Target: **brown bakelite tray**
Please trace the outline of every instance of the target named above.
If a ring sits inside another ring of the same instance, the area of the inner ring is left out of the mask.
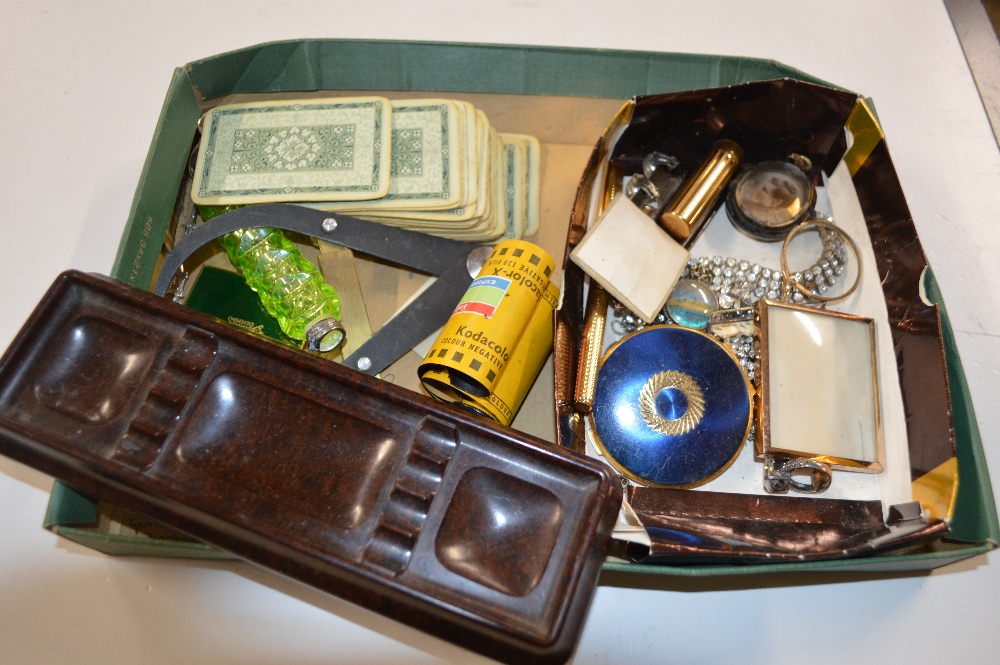
[[[0,362],[0,452],[106,500],[134,510],[244,558],[471,649],[508,662],[564,662],[572,653],[589,607],[621,499],[621,487],[603,465],[509,429],[504,429],[390,384],[235,331],[189,309],[103,277],[68,271],[59,277]]]

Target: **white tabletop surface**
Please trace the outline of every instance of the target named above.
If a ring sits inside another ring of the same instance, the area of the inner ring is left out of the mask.
[[[375,38],[537,44],[741,55],[772,58],[874,99],[920,238],[943,289],[974,401],[994,483],[1000,478],[1000,353],[1000,247],[996,219],[1000,211],[1000,155],[945,8],[938,0],[717,2],[552,0],[316,2],[180,0],[169,2],[93,2],[0,0],[0,307],[0,349],[6,347],[54,277],[65,268],[109,272],[172,69],[185,62],[260,42],[307,37]],[[488,661],[367,611],[248,565],[112,558],[63,540],[40,528],[52,479],[0,457],[0,663],[178,663],[262,665],[284,663],[471,663]],[[983,555],[929,575],[828,583],[820,576],[760,589],[760,581],[674,585],[658,590],[599,587],[574,663],[793,663],[996,662],[1000,648],[1000,560]]]

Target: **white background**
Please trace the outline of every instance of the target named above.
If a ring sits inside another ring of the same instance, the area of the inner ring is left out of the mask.
[[[4,349],[57,273],[69,267],[109,272],[172,69],[185,62],[265,41],[308,37],[377,38],[537,44],[743,55],[775,59],[874,99],[920,238],[943,290],[969,381],[994,482],[1000,479],[1000,399],[998,395],[1000,156],[944,6],[935,0],[722,2],[494,0],[490,2],[321,1],[25,2],[0,0],[0,347]],[[109,558],[57,538],[40,527],[52,479],[0,458],[0,663],[178,663],[267,665],[281,663],[474,663],[484,659],[366,611],[246,565]],[[930,575],[825,583],[825,578],[769,581],[776,587],[760,588],[761,580],[676,583],[658,591],[599,587],[574,663],[788,663],[997,662],[1000,644],[1000,561],[985,555]]]

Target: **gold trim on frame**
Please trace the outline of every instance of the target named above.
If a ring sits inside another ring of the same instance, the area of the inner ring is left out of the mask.
[[[874,319],[801,305],[760,298],[754,306],[755,322],[760,341],[760,369],[759,376],[760,384],[755,413],[757,431],[755,451],[759,459],[771,455],[810,458],[824,463],[837,470],[876,473],[884,471],[884,451],[875,331]],[[840,457],[817,455],[804,450],[771,446],[770,417],[770,385],[769,368],[768,309],[772,307],[790,309],[816,315],[827,316],[867,323],[869,330],[870,349],[872,361],[871,387],[874,392],[874,408],[876,443],[876,461],[869,461]]]

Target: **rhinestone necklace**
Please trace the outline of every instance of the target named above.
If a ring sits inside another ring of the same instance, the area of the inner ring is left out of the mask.
[[[807,297],[792,286],[796,281],[815,293],[822,295],[835,285],[847,265],[847,247],[835,232],[828,229],[819,229],[823,252],[819,260],[808,269],[794,273],[788,278],[782,270],[775,270],[744,260],[720,256],[691,258],[681,277],[701,281],[710,287],[717,297],[720,309],[749,307],[760,298],[786,299],[791,302],[824,305]],[[757,385],[759,341],[752,335],[738,335],[726,340],[751,382]],[[618,301],[614,299],[612,329],[622,336],[643,329],[647,324]],[[672,323],[665,306],[650,325]]]
[[[811,267],[787,277],[784,272],[736,258],[719,256],[694,258],[690,259],[681,277],[700,281],[708,285],[717,296],[720,309],[748,307],[760,298],[783,299],[796,303],[818,304],[791,286],[797,282],[819,295],[823,295],[837,282],[847,264],[847,248],[836,232],[826,229],[819,229],[823,250],[819,260]],[[613,304],[614,310],[614,330],[623,335],[645,328],[646,323],[616,300]],[[665,307],[657,316],[651,325],[670,323],[670,319]]]

